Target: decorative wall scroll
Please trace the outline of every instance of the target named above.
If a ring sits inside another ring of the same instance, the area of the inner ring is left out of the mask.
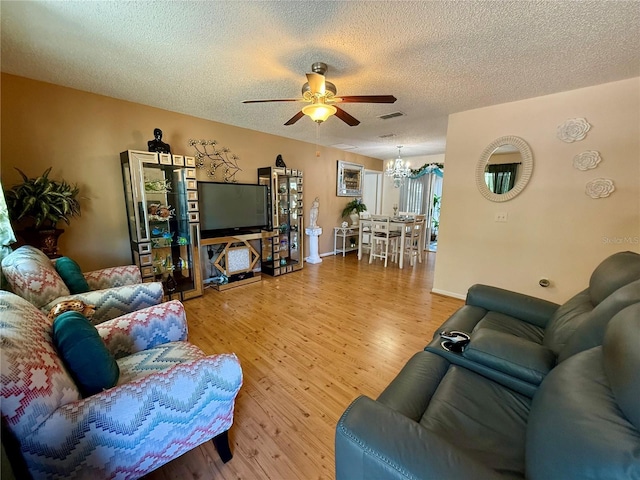
[[[587,135],[591,127],[586,118],[570,118],[557,127],[557,138],[567,143],[571,143],[583,140]],[[596,178],[587,183],[585,189],[585,194],[591,198],[596,199],[609,197],[615,190],[613,180],[606,178]],[[595,169],[602,160],[599,152],[594,150],[589,150],[578,154],[573,157],[573,164],[574,168],[581,171],[585,171]]]
[[[573,158],[573,166],[577,169],[583,171],[596,168],[600,162],[601,158],[599,152],[591,150],[580,153]]]
[[[595,199],[608,197],[615,189],[612,179],[601,178],[597,178],[587,183],[585,193],[592,198]]]
[[[585,118],[573,118],[567,120],[557,128],[557,137],[564,142],[570,143],[583,140],[586,136],[591,127]]]
[[[223,178],[224,182],[231,183],[237,182],[235,176],[240,169],[237,162],[240,159],[235,154],[231,154],[230,150],[226,147],[218,148],[216,140],[198,140],[190,139],[187,144],[193,147],[196,151],[195,155],[196,159],[196,164],[198,168],[206,169],[208,177],[215,177],[216,173],[221,166],[223,170]],[[209,164],[205,163],[208,158]]]

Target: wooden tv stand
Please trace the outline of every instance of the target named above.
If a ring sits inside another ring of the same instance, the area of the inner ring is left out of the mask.
[[[256,264],[260,261],[260,256],[258,252],[249,242],[253,240],[261,240],[265,238],[271,238],[274,234],[271,232],[261,232],[257,233],[244,234],[233,236],[218,237],[201,239],[200,243],[200,247],[225,244],[223,251],[219,254],[214,263],[214,266],[229,278],[233,275],[252,272]],[[251,277],[235,280],[225,284],[216,284],[212,286],[217,290],[222,291],[236,287],[261,281],[261,273],[254,273]]]

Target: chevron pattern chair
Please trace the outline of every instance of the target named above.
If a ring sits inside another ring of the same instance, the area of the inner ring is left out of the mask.
[[[34,479],[132,479],[140,477],[212,438],[224,463],[231,458],[227,433],[232,424],[235,400],[242,383],[242,370],[235,354],[207,355],[187,341],[187,325],[183,305],[177,301],[163,303],[104,322],[96,327],[107,348],[116,358],[121,373],[117,386],[83,398],[55,348],[52,338],[52,321],[41,311],[25,300],[9,292],[0,292],[1,387],[0,392],[4,445],[12,459],[24,459],[23,466]],[[17,478],[26,478],[26,473],[17,470]]]
[[[88,304],[95,305],[96,311],[91,320],[94,325],[149,306],[160,304],[164,295],[161,282],[143,283],[139,269],[134,265],[108,268],[83,274],[91,290],[89,292],[72,295],[50,260],[42,251],[30,246],[21,246],[2,260],[2,270],[13,292],[47,313],[58,303],[69,300],[80,300]]]

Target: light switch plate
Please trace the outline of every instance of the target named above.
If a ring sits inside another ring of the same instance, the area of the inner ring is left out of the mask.
[[[508,213],[506,212],[499,212],[495,214],[495,219],[494,217],[495,222],[507,222],[508,220]]]

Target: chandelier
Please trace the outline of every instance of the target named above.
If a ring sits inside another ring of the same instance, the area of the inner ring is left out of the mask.
[[[401,157],[400,150],[403,146],[398,146],[398,157],[394,161],[390,161],[385,171],[385,175],[393,179],[394,185],[395,188],[399,188],[404,182],[407,177],[411,175],[411,170],[408,164],[405,164]]]

